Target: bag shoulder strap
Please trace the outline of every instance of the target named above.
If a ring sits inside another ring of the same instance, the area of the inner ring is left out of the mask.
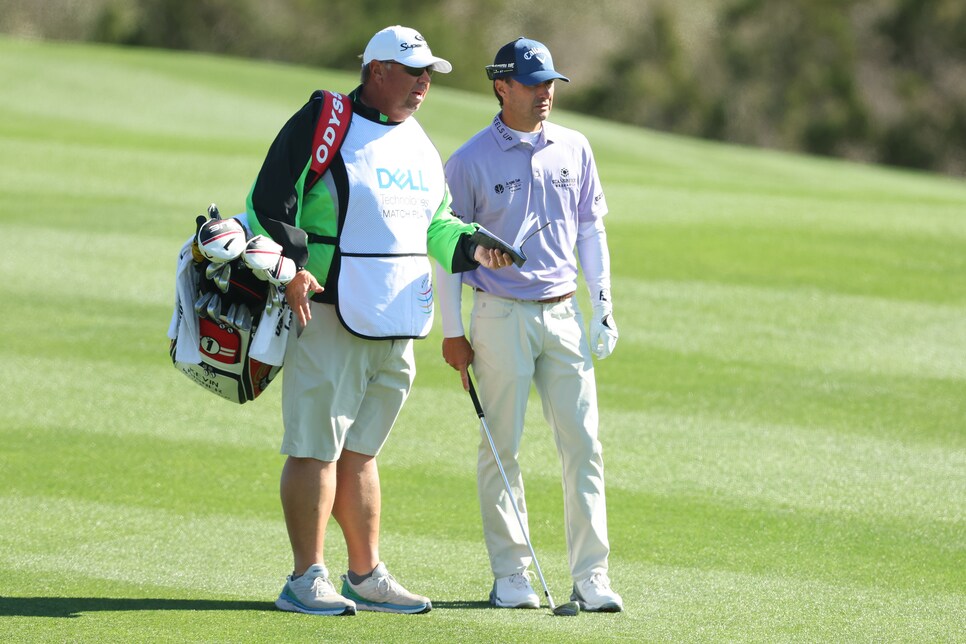
[[[307,193],[326,172],[332,160],[339,150],[345,138],[351,121],[352,113],[351,101],[348,97],[338,93],[319,89],[323,103],[313,138],[311,167],[304,186],[303,193]]]

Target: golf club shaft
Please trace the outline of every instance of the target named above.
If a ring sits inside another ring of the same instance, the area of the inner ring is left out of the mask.
[[[555,611],[556,607],[551,596],[529,536],[528,531],[518,507],[511,487],[487,424],[481,404],[474,385],[473,380],[468,371],[467,376],[469,384],[469,392],[498,468],[504,482],[509,499],[532,557],[533,562],[547,598],[551,611]]]

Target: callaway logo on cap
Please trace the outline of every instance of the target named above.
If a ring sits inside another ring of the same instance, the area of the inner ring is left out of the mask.
[[[362,56],[363,67],[373,60],[382,61],[394,61],[414,68],[432,67],[435,72],[448,73],[453,69],[451,63],[441,58],[433,56],[428,44],[425,40],[416,30],[406,27],[395,25],[384,29],[376,33],[369,42]]]
[[[521,37],[507,44],[498,51],[493,64],[486,67],[487,76],[491,80],[503,78],[511,78],[525,85],[532,86],[546,81],[559,79],[568,82],[568,78],[555,71],[551,54],[543,44],[537,41]]]

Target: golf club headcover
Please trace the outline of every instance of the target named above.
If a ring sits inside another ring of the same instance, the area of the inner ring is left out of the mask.
[[[270,271],[266,271],[268,281],[277,286],[285,286],[293,279],[297,271],[297,267],[293,261],[287,257],[281,256],[276,266]]]
[[[591,350],[598,359],[603,360],[611,354],[616,346],[619,335],[617,326],[613,316],[609,292],[603,289],[598,293],[598,299],[593,304],[593,313],[590,328],[590,340]]]
[[[219,218],[215,219],[209,219],[199,226],[196,238],[199,249],[202,255],[210,261],[222,263],[231,261],[239,257],[244,251],[246,244],[246,235],[243,225],[235,218],[223,219]]]
[[[267,237],[260,235],[256,235],[249,240],[242,257],[244,262],[253,272],[256,276],[277,286],[283,286],[287,284],[294,278],[296,271],[296,265],[292,260],[282,255],[282,248],[279,244]]]
[[[246,244],[242,257],[246,265],[253,270],[258,271],[271,271],[276,267],[282,254],[282,247],[277,243],[268,237],[261,235],[254,235]]]

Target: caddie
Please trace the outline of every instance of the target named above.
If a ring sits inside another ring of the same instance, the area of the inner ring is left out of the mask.
[[[293,554],[293,568],[275,604],[283,610],[323,615],[354,614],[357,609],[420,614],[431,609],[431,601],[402,587],[389,573],[379,554],[380,488],[376,459],[410,390],[415,374],[413,339],[425,337],[432,326],[434,298],[428,256],[452,272],[509,266],[508,255],[478,246],[469,239],[477,227],[454,218],[439,154],[413,116],[427,97],[434,73],[450,73],[451,63],[434,55],[425,39],[414,29],[397,25],[376,32],[362,54],[361,85],[347,95],[318,91],[282,128],[270,148],[248,198],[247,210],[252,231],[271,237],[295,263],[297,272],[284,293],[298,321],[289,336],[284,361],[282,408],[284,431],[281,452],[288,456],[281,474],[281,500]],[[330,515],[339,522],[348,549],[348,570],[337,593],[323,559],[324,535]]]

